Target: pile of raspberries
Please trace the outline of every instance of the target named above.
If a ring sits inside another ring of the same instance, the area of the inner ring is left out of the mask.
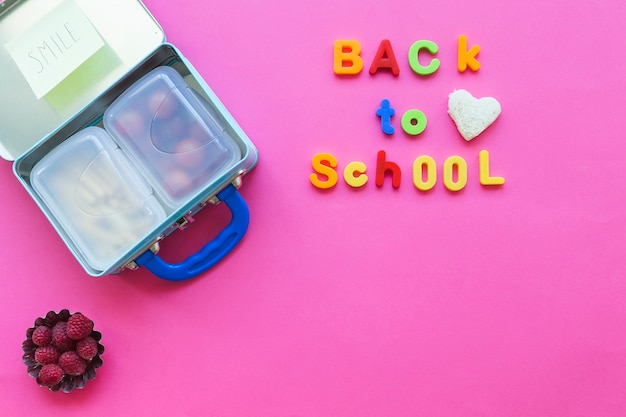
[[[49,387],[53,391],[61,390],[67,392],[77,388],[83,388],[87,380],[93,379],[95,375],[95,369],[103,364],[100,357],[104,350],[103,346],[99,342],[102,334],[94,330],[94,322],[80,312],[72,314],[67,310],[63,310],[59,313],[49,312],[45,318],[40,318],[35,321],[35,326],[27,330],[27,338],[23,344],[24,355],[23,359],[27,366],[29,374],[36,377],[38,385]]]

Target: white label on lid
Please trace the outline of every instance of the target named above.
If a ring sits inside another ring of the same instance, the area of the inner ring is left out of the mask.
[[[64,0],[47,14],[38,22],[23,33],[5,44],[5,47],[21,71],[37,98],[40,99],[62,81],[102,47],[104,43],[100,35],[80,8],[72,0]]]

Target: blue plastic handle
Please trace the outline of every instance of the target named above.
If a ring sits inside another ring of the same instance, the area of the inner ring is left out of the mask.
[[[225,203],[231,211],[231,221],[220,233],[216,238],[209,242],[197,252],[178,264],[170,264],[166,262],[150,250],[148,250],[136,259],[135,263],[140,266],[144,266],[157,276],[166,280],[175,281],[182,281],[192,278],[209,269],[227,255],[238,243],[246,233],[249,223],[249,211],[246,203],[233,185],[229,186],[216,195],[221,202]]]

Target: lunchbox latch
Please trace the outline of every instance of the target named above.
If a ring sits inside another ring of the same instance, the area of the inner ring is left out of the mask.
[[[237,177],[231,182],[231,184],[235,189],[239,189],[241,187],[242,183],[242,178],[245,172],[243,170],[239,172]],[[218,192],[218,195],[215,195],[205,200],[200,203],[201,206],[205,206],[208,203],[215,205],[219,204],[221,200],[218,196],[219,194]]]
[[[123,271],[125,269],[134,270],[138,270],[139,266],[134,260],[120,268],[120,271]],[[153,254],[157,254],[160,250],[160,246],[158,241],[155,241],[149,248],[149,249]],[[159,240],[162,238],[160,236]]]
[[[191,215],[187,215],[182,217],[176,221],[176,224],[179,230],[185,230],[189,225],[195,221],[195,220]]]

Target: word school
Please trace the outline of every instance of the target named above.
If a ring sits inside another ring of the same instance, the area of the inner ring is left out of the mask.
[[[311,163],[314,171],[309,178],[312,185],[320,189],[329,189],[335,187],[338,182],[338,162],[334,155],[329,153],[319,153],[313,156]],[[461,190],[468,184],[468,166],[464,158],[454,155],[444,160],[442,172],[444,187],[450,191],[457,192]],[[437,165],[434,159],[428,155],[420,155],[413,161],[412,178],[414,186],[421,191],[431,190],[437,184]],[[379,150],[377,156],[375,174],[375,183],[377,187],[383,187],[386,175],[391,174],[391,186],[395,189],[400,187],[402,174],[401,168],[397,163],[387,160],[385,150]],[[343,178],[346,184],[354,188],[361,188],[368,182],[367,165],[360,161],[353,161],[346,164],[343,170]],[[479,162],[478,176],[481,186],[498,186],[504,184],[505,178],[490,175],[489,154],[487,150],[480,150],[478,157]]]

